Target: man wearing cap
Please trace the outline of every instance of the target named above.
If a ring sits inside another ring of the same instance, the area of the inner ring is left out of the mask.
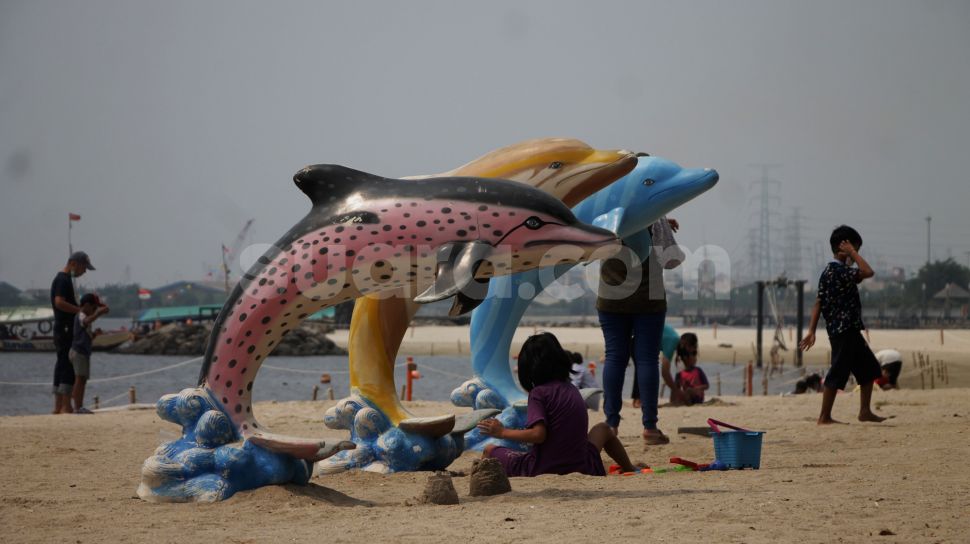
[[[73,367],[69,357],[69,352],[73,341],[74,317],[80,310],[77,304],[72,279],[83,275],[88,270],[95,270],[86,253],[80,251],[72,253],[66,265],[55,277],[51,286],[51,302],[54,312],[54,324],[53,335],[57,358],[54,369],[53,392],[55,399],[54,414],[73,413],[71,399],[75,378]]]

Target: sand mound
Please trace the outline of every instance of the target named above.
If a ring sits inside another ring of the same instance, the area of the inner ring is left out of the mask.
[[[489,496],[503,494],[511,491],[511,486],[508,478],[500,462],[496,459],[485,459],[475,460],[471,470],[469,495],[474,496]]]
[[[448,505],[459,504],[459,499],[450,474],[446,472],[439,471],[433,474],[429,477],[424,490],[421,495],[417,497],[417,502],[424,504],[429,504]]]

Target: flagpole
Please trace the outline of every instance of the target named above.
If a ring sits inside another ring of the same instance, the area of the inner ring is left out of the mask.
[[[224,244],[221,246],[222,252],[222,262],[224,274],[225,291],[228,296],[230,292],[229,283],[229,268],[226,259],[226,248]]]
[[[69,227],[68,231],[69,247],[69,256],[73,254],[73,249],[71,237],[72,229],[72,222],[73,222],[69,214]]]

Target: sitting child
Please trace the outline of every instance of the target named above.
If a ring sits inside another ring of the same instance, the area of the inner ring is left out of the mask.
[[[675,379],[675,384],[682,393],[683,400],[687,405],[704,403],[704,393],[709,387],[709,382],[701,368],[697,366],[698,354],[698,340],[696,335],[692,333],[684,333],[677,348],[677,358],[684,363],[684,369],[678,372]]]
[[[578,390],[589,389],[599,389],[600,387],[591,371],[584,363],[582,355],[577,352],[567,352],[572,362],[571,376],[570,381]],[[596,393],[586,398],[585,403],[588,409],[595,411],[599,411],[599,404],[601,393]]]
[[[809,391],[818,392],[822,392],[822,377],[817,373],[812,373],[796,382],[793,394],[804,394]]]
[[[599,453],[603,450],[627,473],[638,470],[630,461],[623,446],[610,427],[604,423],[596,424],[587,435],[588,419],[586,407],[580,394],[570,381],[572,362],[552,333],[542,333],[531,337],[524,343],[518,358],[518,375],[521,386],[529,392],[526,429],[506,429],[497,419],[485,419],[477,425],[483,434],[496,438],[535,444],[525,453],[515,452],[509,448],[487,445],[482,456],[499,459],[508,476],[536,476],[542,474],[566,474],[576,472],[591,475],[604,476],[606,471]]]

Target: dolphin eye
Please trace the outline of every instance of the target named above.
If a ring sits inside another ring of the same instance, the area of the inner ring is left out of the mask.
[[[527,219],[524,224],[528,229],[532,230],[536,230],[540,228],[544,223],[538,217],[532,216]]]
[[[655,182],[656,181],[650,178],[646,178],[645,180],[644,178],[643,184],[646,186],[652,186]]]
[[[553,169],[558,169],[562,167],[563,163],[559,161],[555,161],[550,164],[548,168]]]

